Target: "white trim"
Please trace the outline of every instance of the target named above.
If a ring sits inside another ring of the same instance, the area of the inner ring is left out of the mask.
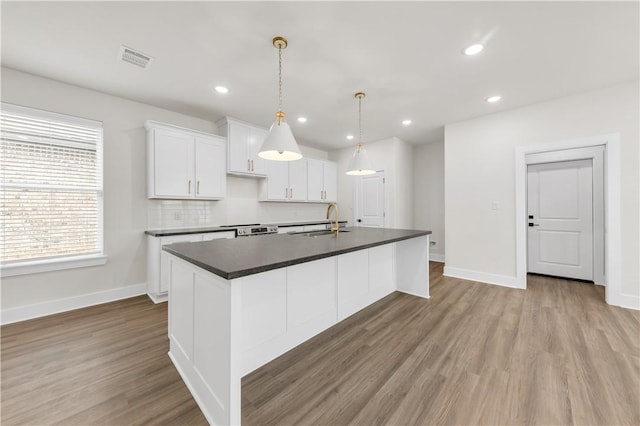
[[[0,108],[1,110],[16,114],[23,114],[37,117],[43,119],[59,121],[64,123],[82,126],[96,130],[103,130],[103,123],[102,121],[55,112],[18,105],[5,102],[0,102]]]
[[[4,325],[36,318],[110,302],[142,295],[146,294],[146,283],[141,283],[87,294],[59,299],[41,303],[11,308],[2,310],[0,316],[1,318],[0,323]]]
[[[90,255],[72,256],[60,258],[28,261],[2,265],[0,267],[0,277],[8,277],[22,275],[39,273],[94,266],[107,264],[108,257],[99,253],[98,255]]]
[[[605,262],[605,240],[604,233],[605,225],[604,221],[605,213],[605,194],[604,159],[605,145],[598,145],[589,147],[526,154],[525,159],[527,166],[560,162],[566,161],[587,160],[591,160],[592,164],[593,178],[592,182],[593,186],[592,210],[593,214],[593,235],[592,239],[593,243],[593,282],[600,285],[606,285]]]
[[[187,133],[194,136],[204,136],[208,138],[212,138],[216,140],[227,142],[226,138],[222,136],[197,130],[182,127],[167,123],[164,123],[151,120],[147,120],[144,124],[145,129],[149,131],[157,129],[176,132]]]
[[[515,201],[516,251],[516,280],[518,288],[526,288],[527,267],[526,259],[527,255],[526,238],[527,221],[526,210],[526,175],[527,167],[525,158],[527,154],[596,146],[601,145],[605,146],[605,232],[605,272],[607,281],[605,289],[606,303],[613,305],[627,307],[635,304],[629,302],[627,297],[621,293],[621,258],[622,250],[620,220],[621,211],[620,194],[620,133],[615,133],[534,146],[515,147],[515,174],[516,194]]]
[[[168,292],[155,294],[147,291],[147,295],[154,304],[158,304],[160,303],[167,302],[168,300]]]
[[[483,283],[497,285],[512,288],[521,288],[516,278],[516,277],[501,275],[476,271],[453,267],[445,266],[443,275],[449,277],[463,279]]]
[[[640,310],[640,296],[636,296],[627,294],[620,294],[616,295],[612,295],[613,297],[612,301],[607,300],[607,303],[617,306],[629,309]],[[606,292],[606,286],[605,289]]]
[[[429,260],[435,262],[445,263],[445,256],[444,254],[436,253],[430,253],[429,256]]]

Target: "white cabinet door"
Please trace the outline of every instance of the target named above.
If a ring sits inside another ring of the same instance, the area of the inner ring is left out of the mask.
[[[308,159],[307,162],[307,177],[308,197],[308,201],[313,201],[320,202],[324,201],[324,180],[323,176],[324,162],[320,160]]]
[[[255,174],[266,175],[266,160],[258,156],[258,153],[268,133],[266,130],[253,127],[250,130],[250,134],[248,142],[248,157],[250,161],[251,168],[251,172]]]
[[[293,201],[307,201],[307,160],[303,159],[298,160],[287,162],[289,167],[289,199]]]
[[[186,235],[179,235],[175,236],[161,237],[160,244],[161,253],[160,272],[160,293],[168,292],[171,274],[171,267],[169,261],[169,257],[166,252],[162,251],[162,246],[179,242],[195,242],[202,241],[202,234],[190,234]]]
[[[248,142],[250,135],[250,129],[248,126],[238,123],[229,121],[227,125],[228,151],[228,161],[227,166],[230,173],[234,172],[239,173],[250,173],[250,163],[248,151]]]
[[[326,161],[311,159],[307,159],[307,173],[308,201],[319,202],[335,202],[337,199],[337,166],[335,162]]]
[[[228,140],[228,154],[227,167],[228,173],[262,177],[266,175],[266,161],[257,155],[267,134],[267,130],[230,118],[226,117],[216,123],[222,135],[226,136]]]
[[[148,194],[153,197],[187,198],[193,196],[194,191],[193,172],[194,168],[193,159],[193,138],[189,135],[172,132],[161,129],[154,129],[152,133],[153,141],[153,164],[148,165],[153,168],[153,194]]]
[[[267,200],[288,200],[289,194],[289,171],[288,162],[280,161],[269,161],[267,164]]]
[[[196,198],[224,198],[226,193],[225,142],[211,138],[197,137],[195,141],[195,194]]]
[[[329,202],[337,202],[337,164],[334,162],[324,162],[323,167],[324,198],[324,201]]]

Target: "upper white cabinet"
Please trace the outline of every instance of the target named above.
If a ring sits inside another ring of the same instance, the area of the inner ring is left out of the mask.
[[[292,161],[267,161],[267,179],[260,183],[260,199],[263,201],[307,201],[307,159]]]
[[[312,159],[308,159],[307,170],[308,201],[321,202],[335,202],[337,199],[337,166],[335,162]]]
[[[226,137],[228,141],[227,172],[231,174],[237,174],[249,176],[265,177],[267,173],[266,166],[266,161],[257,155],[268,132],[267,130],[229,117],[226,117],[217,122],[219,134]]]
[[[221,137],[148,120],[145,124],[147,131],[147,184],[148,198],[171,199],[219,199],[224,198],[226,191],[226,172],[225,161],[226,141]]]

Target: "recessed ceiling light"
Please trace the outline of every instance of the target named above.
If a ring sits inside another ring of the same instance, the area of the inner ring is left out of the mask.
[[[406,126],[410,125],[412,122],[412,120],[408,119],[406,119],[402,121],[402,124]]]
[[[463,50],[463,53],[468,56],[475,55],[479,53],[483,50],[484,46],[481,44],[474,44],[469,46]]]
[[[305,117],[301,117],[303,116],[297,118],[297,120],[298,122],[303,123],[307,122],[307,118]]]
[[[354,137],[353,135],[347,135],[346,138],[347,140],[351,140],[355,138]]]
[[[501,96],[497,95],[496,95],[486,98],[486,102],[493,103],[498,102],[501,98]]]
[[[216,86],[215,88],[216,92],[223,94],[225,94],[229,92],[229,89],[227,87],[221,86]]]

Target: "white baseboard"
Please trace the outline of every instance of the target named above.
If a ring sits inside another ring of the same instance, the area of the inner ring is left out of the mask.
[[[445,263],[445,256],[444,254],[434,253],[430,253],[429,256],[429,260],[432,261],[441,263]]]
[[[608,304],[624,308],[636,310],[640,310],[640,297],[632,295],[626,294],[619,294],[615,295],[612,295],[607,301]]]
[[[522,288],[519,284],[517,278],[512,276],[507,276],[482,272],[453,267],[445,266],[443,275],[445,276],[479,282],[513,288]]]
[[[45,316],[77,309],[146,294],[147,284],[143,283],[116,288],[73,297],[63,298],[41,303],[5,309],[0,312],[0,323],[4,325]]]

